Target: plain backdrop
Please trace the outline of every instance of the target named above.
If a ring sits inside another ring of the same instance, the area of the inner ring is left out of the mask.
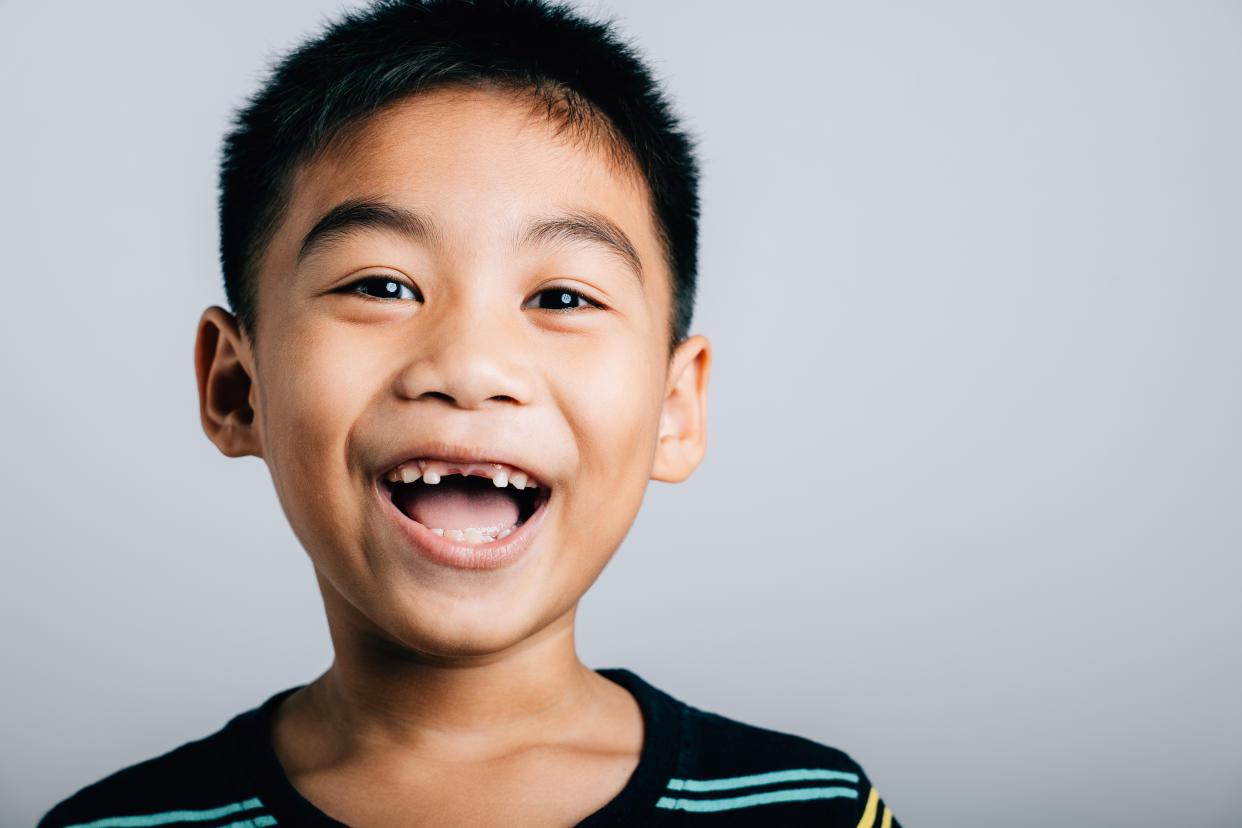
[[[591,666],[625,666],[692,705],[842,747],[860,761],[906,826],[1237,826],[1242,819],[1242,9],[1237,2],[706,2],[619,0],[579,7],[619,19],[650,59],[700,142],[703,170],[701,302],[694,327],[715,342],[708,459],[685,485],[653,484],[632,533],[581,607],[579,646]],[[4,285],[0,617],[0,825],[28,825],[56,801],[107,773],[218,729],[230,716],[321,672],[332,657],[311,568],[283,518],[262,461],[225,459],[200,432],[191,352],[198,313],[223,299],[216,259],[215,182],[218,145],[234,108],[255,89],[268,62],[344,7],[330,0],[94,3],[0,3],[0,254]]]

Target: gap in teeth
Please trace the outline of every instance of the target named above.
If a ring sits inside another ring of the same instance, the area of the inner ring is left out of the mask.
[[[468,476],[480,476],[490,478],[498,489],[512,486],[519,490],[538,487],[539,483],[526,473],[498,463],[481,463],[459,464],[449,463],[442,461],[421,459],[407,462],[390,471],[386,476],[389,482],[410,484],[421,479],[425,484],[438,485],[445,476],[452,474]]]

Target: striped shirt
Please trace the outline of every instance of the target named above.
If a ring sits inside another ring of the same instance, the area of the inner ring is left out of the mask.
[[[607,669],[598,672],[631,692],[642,710],[646,732],[639,762],[624,789],[580,826],[694,826],[705,828],[736,826],[847,826],[851,828],[901,828],[860,767],[842,751],[799,737],[751,726],[686,705],[625,670]],[[39,824],[40,828],[260,828],[279,825],[303,828],[339,828],[344,824],[325,815],[298,793],[284,773],[271,744],[271,713],[295,688],[272,697],[263,706],[238,716],[217,733],[117,773],[81,791],[55,807]],[[418,825],[417,814],[411,814],[410,825]]]

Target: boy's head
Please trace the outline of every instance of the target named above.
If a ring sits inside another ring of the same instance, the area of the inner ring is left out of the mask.
[[[684,338],[693,292],[696,211],[694,166],[689,148],[640,64],[603,29],[533,2],[386,3],[347,20],[289,58],[243,115],[226,148],[221,197],[222,246],[228,293],[239,318],[211,307],[200,322],[196,355],[203,427],[224,453],[264,458],[287,518],[315,565],[335,638],[383,641],[434,656],[485,655],[572,627],[573,608],[629,530],[649,479],[684,480],[703,457],[709,349],[703,337]]]
[[[566,7],[525,0],[384,0],[364,12],[349,15],[287,57],[237,117],[235,130],[226,138],[220,177],[221,258],[226,294],[243,331],[254,341],[258,327],[257,278],[268,243],[283,219],[295,170],[323,153],[348,152],[352,134],[375,113],[410,96],[445,87],[502,89],[527,102],[558,129],[590,148],[613,156],[620,166],[632,165],[646,186],[672,283],[671,345],[679,343],[688,333],[694,305],[697,261],[698,173],[691,145],[645,65],[603,25],[580,19]]]

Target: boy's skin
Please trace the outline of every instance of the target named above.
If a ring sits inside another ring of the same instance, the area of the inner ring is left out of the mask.
[[[203,427],[224,454],[264,458],[287,518],[314,563],[336,652],[330,670],[281,705],[272,726],[276,752],[293,785],[323,812],[351,825],[471,825],[573,825],[615,797],[637,765],[644,737],[641,711],[628,692],[581,664],[574,647],[575,606],[628,532],[649,480],[683,481],[703,458],[710,349],[704,337],[692,336],[670,353],[671,276],[662,253],[645,181],[602,143],[556,127],[527,100],[502,90],[448,88],[417,94],[371,117],[355,140],[299,170],[283,219],[260,262],[254,348],[227,311],[210,307],[200,319],[196,357]],[[383,510],[375,479],[402,460],[418,457],[507,461],[530,472],[553,492],[530,547],[514,562],[498,569],[470,569],[433,562],[419,553]],[[325,212],[359,198],[416,211],[436,227],[428,239],[377,228],[354,232],[298,261],[302,240]],[[602,241],[521,240],[530,223],[575,212],[601,215],[625,233],[638,256],[641,273]],[[417,287],[425,300],[372,298],[343,290],[364,276],[387,276]],[[560,310],[538,308],[540,291],[567,287],[605,306]]]

